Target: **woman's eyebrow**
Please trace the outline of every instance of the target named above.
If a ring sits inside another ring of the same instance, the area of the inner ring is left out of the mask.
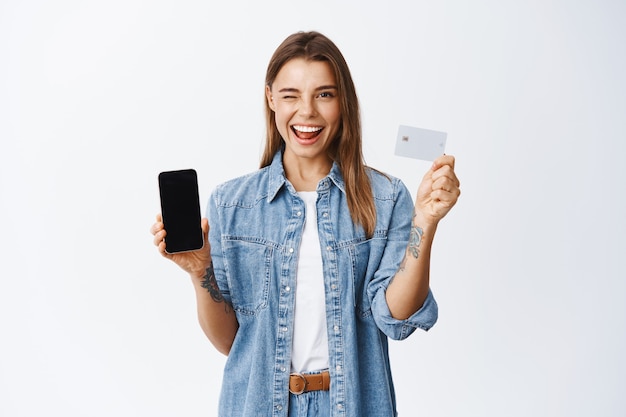
[[[316,88],[315,91],[324,90],[334,89],[336,90],[338,89],[337,86],[333,85],[324,85],[326,86],[321,86]]]
[[[316,87],[314,91],[328,90],[331,89],[338,90],[337,86],[333,85],[326,85],[322,86]],[[300,90],[296,88],[290,87],[286,87],[279,90],[279,93],[290,92],[300,92]]]

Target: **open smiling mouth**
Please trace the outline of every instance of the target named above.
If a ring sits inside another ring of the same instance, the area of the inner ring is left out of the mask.
[[[298,138],[305,140],[310,140],[316,138],[322,132],[323,128],[322,126],[309,126],[291,125],[291,129]]]

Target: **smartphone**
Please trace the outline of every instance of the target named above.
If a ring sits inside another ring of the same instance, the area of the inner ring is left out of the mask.
[[[196,250],[202,248],[204,244],[202,230],[197,175],[196,171],[192,169],[161,172],[158,177],[162,218],[167,233],[165,238],[166,252],[170,254]]]

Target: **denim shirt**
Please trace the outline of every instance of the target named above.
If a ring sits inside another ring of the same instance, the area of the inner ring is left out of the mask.
[[[224,298],[232,304],[240,325],[225,365],[218,415],[226,417],[287,416],[289,399],[288,387],[294,316],[297,257],[305,219],[305,205],[285,176],[280,150],[270,165],[255,172],[219,185],[211,195],[207,209],[210,227],[209,237],[215,275]],[[317,222],[323,263],[330,373],[331,417],[397,416],[395,397],[388,355],[388,338],[399,340],[408,337],[417,328],[428,330],[437,320],[437,305],[430,291],[422,308],[406,320],[397,320],[391,316],[385,297],[385,291],[403,259],[409,236],[414,205],[409,192],[400,180],[368,169],[374,196],[377,218],[373,237],[367,238],[362,228],[353,223],[348,209],[344,183],[338,166],[334,164],[329,174],[317,184]]]

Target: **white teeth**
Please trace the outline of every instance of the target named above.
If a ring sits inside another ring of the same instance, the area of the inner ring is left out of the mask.
[[[309,133],[318,131],[322,129],[322,127],[318,127],[300,126],[294,125],[293,128],[298,131],[301,132],[305,133]]]

